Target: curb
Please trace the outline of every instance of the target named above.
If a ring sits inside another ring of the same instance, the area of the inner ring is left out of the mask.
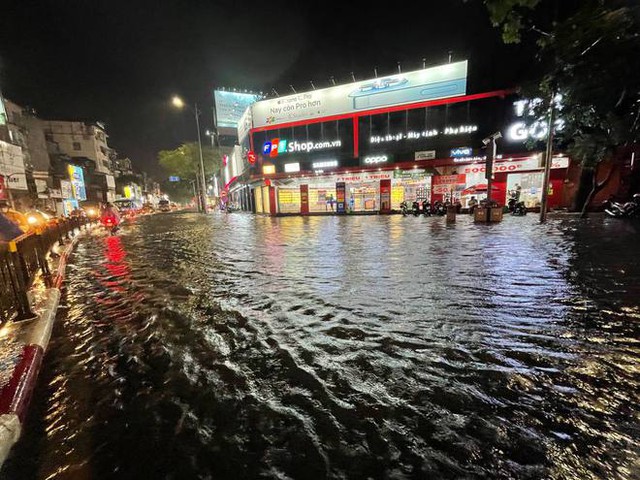
[[[14,369],[9,382],[0,390],[0,468],[6,459],[12,447],[19,439],[30,401],[50,338],[61,294],[60,290],[63,281],[68,259],[76,245],[82,232],[79,232],[66,247],[60,258],[53,287],[45,290],[35,306],[38,315],[36,319],[29,322],[29,332],[19,360]]]

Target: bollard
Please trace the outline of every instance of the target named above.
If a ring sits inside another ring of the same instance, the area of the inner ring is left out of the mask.
[[[14,291],[17,300],[18,314],[16,320],[24,320],[36,317],[36,315],[32,312],[30,303],[28,297],[23,268],[24,266],[20,259],[15,241],[10,241],[8,245],[13,267],[10,271],[10,275],[14,276],[11,283],[15,286]]]
[[[454,205],[449,205],[448,207],[447,205],[446,216],[446,222],[447,224],[456,222],[456,206]]]

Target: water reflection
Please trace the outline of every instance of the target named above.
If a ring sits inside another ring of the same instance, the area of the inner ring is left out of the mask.
[[[363,217],[266,218],[243,215],[203,216],[182,214],[144,218],[115,237],[95,236],[81,243],[68,276],[67,312],[58,323],[36,405],[24,440],[2,474],[9,478],[638,478],[638,305],[640,278],[636,226],[622,222],[557,220],[540,227],[532,217],[508,218],[500,225],[478,226],[465,216],[448,227],[441,218]]]

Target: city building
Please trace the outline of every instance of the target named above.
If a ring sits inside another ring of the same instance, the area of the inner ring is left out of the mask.
[[[112,158],[115,157],[115,153],[108,145],[106,132],[104,126],[98,123],[92,124],[76,121],[44,120],[43,125],[46,140],[56,145],[56,150],[68,157],[72,163],[82,163],[86,168],[91,170],[91,175],[87,184],[87,199],[97,202],[115,201],[115,182],[111,167]],[[93,165],[85,162],[90,161]]]
[[[498,140],[491,198],[504,205],[509,195],[517,190],[528,208],[538,208],[541,202],[544,161],[543,154],[547,125],[535,116],[533,107],[538,100],[522,99],[509,90],[467,94],[467,62],[463,61],[351,84],[258,101],[248,108],[238,128],[239,143],[247,148],[244,164],[249,178],[243,185],[251,191],[254,212],[274,215],[336,213],[387,213],[399,210],[402,201],[459,201],[464,207],[474,197],[478,201],[486,196],[485,162],[489,147],[482,140],[500,131],[503,138]],[[567,156],[558,154],[553,157],[549,201],[551,208],[567,206],[573,193],[565,184],[571,164]],[[556,122],[556,128],[562,128],[562,118]]]

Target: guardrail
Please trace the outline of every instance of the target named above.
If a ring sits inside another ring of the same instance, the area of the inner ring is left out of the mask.
[[[17,321],[31,318],[35,316],[32,310],[27,292],[32,285],[39,273],[44,280],[45,286],[50,287],[54,284],[47,258],[47,253],[57,243],[61,244],[83,226],[87,226],[92,220],[85,218],[68,218],[56,220],[33,232],[22,235],[9,242],[0,242],[0,324],[12,320]]]

